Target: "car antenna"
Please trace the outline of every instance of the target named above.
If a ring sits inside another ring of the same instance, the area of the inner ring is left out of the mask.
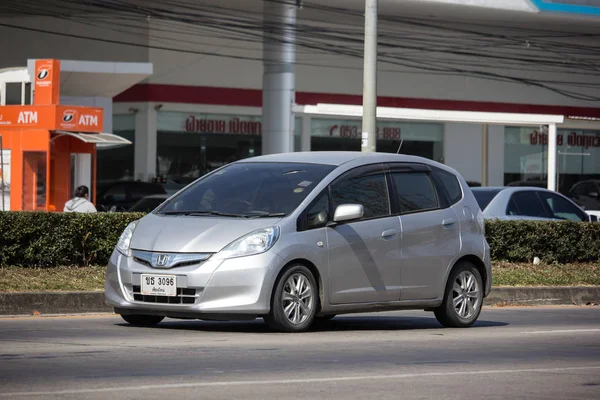
[[[396,154],[399,154],[403,143],[403,139],[402,138]]]

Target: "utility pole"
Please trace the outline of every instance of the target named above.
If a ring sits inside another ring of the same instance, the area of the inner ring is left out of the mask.
[[[365,0],[364,66],[363,89],[363,104],[362,131],[361,152],[376,152],[376,123],[377,119],[376,115],[377,105],[377,42],[378,30],[377,26],[378,12],[378,0]]]
[[[264,1],[263,16],[263,92],[262,115],[262,154],[285,153],[293,151],[293,135],[294,117],[292,108],[295,103],[296,18],[297,10],[301,5],[300,1],[288,1]]]

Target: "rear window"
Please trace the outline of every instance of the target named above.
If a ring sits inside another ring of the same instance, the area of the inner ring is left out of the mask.
[[[438,176],[441,182],[445,189],[450,201],[450,205],[454,205],[462,199],[462,190],[459,182],[455,175],[446,171],[440,170],[435,172]]]
[[[428,174],[419,172],[420,173],[393,173],[392,175],[398,196],[397,199],[402,213],[413,212],[435,209],[439,207],[437,195],[435,188]]]
[[[495,197],[500,191],[501,190],[474,190],[472,191],[477,202],[478,203],[481,210],[485,210],[489,204]]]

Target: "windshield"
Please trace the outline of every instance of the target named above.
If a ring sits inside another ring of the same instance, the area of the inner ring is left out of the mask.
[[[282,216],[289,214],[303,201],[317,184],[336,167],[328,165],[289,163],[236,163],[231,164],[191,185],[178,195],[167,202],[157,211],[161,214],[207,214],[238,217]]]
[[[478,203],[481,210],[485,210],[485,209],[493,199],[500,191],[501,190],[472,190],[473,193],[475,198]]]

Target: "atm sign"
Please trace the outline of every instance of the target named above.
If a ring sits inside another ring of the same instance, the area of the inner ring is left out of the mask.
[[[99,108],[81,107],[60,107],[57,111],[57,129],[73,131],[92,132],[101,132],[103,128],[103,109]]]

